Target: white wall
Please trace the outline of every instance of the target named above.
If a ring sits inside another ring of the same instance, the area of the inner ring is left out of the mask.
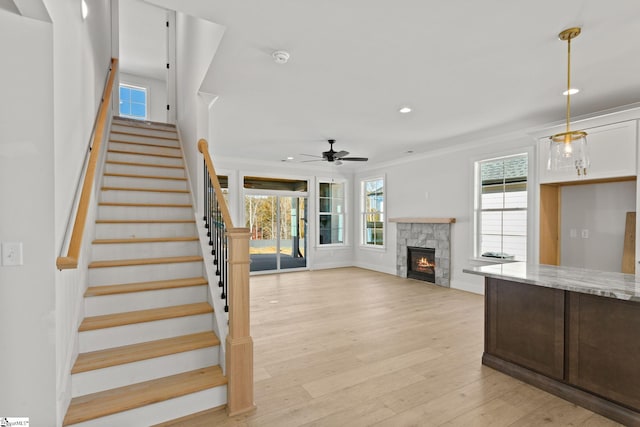
[[[198,123],[198,117],[208,117],[208,105],[199,101],[198,92],[224,32],[223,26],[179,12],[176,14],[177,74],[177,120],[184,148],[185,159],[187,163],[192,183],[202,182],[196,179],[198,156],[196,144],[199,138],[208,138],[209,123]]]
[[[0,110],[0,242],[22,242],[24,250],[24,266],[0,266],[0,340],[2,347],[0,354],[0,415],[5,416],[19,416],[30,417],[31,426],[52,426],[56,424],[56,352],[55,293],[54,278],[55,263],[54,180],[54,125],[52,24],[0,10],[0,42],[3,65],[0,69],[0,80],[3,86]]]
[[[561,265],[607,271],[621,272],[621,268],[625,229],[626,213],[635,211],[636,205],[636,183],[632,181],[570,186],[564,186],[561,190]],[[587,229],[588,237],[584,238],[581,233]]]
[[[497,136],[491,140],[474,142],[477,146],[470,145],[458,147],[454,150],[437,152],[417,158],[412,162],[390,164],[365,170],[356,174],[353,187],[355,209],[359,209],[360,180],[382,175],[386,176],[386,218],[409,217],[453,217],[457,220],[451,227],[451,287],[479,293],[483,292],[483,278],[461,272],[466,266],[479,264],[473,257],[473,191],[474,185],[473,172],[474,162],[479,160],[530,151],[534,142],[531,138],[522,134],[513,135]],[[355,245],[355,264],[361,267],[396,275],[396,227],[394,223],[386,222],[386,244],[384,249],[370,248]],[[360,226],[360,217],[354,217],[354,227],[357,231]],[[529,164],[533,165],[534,160],[531,156]]]
[[[53,91],[54,119],[54,154],[51,160],[54,170],[46,179],[55,183],[55,244],[51,254],[59,255],[73,202],[74,192],[79,179],[107,76],[111,55],[111,2],[90,1],[88,17],[83,22],[80,11],[80,2],[72,1],[46,0],[53,23],[53,66],[45,70],[54,79],[51,87]],[[78,325],[83,315],[83,295],[86,284],[86,271],[87,257],[82,255],[79,269],[52,273],[55,278],[56,348],[56,365],[57,395],[51,397],[57,402],[57,422],[60,423],[70,399],[70,369],[77,353],[76,341]],[[90,238],[84,238],[84,249],[89,247]],[[43,425],[54,425],[52,420]],[[87,230],[92,230],[90,222]]]
[[[128,84],[146,88],[147,90],[148,120],[158,122],[167,122],[167,111],[166,107],[167,103],[167,86],[166,81],[156,79],[122,72],[119,73],[119,83]]]

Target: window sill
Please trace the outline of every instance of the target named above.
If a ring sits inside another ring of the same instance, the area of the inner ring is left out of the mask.
[[[505,259],[489,257],[473,257],[469,259],[470,261],[475,262],[487,264],[504,264],[518,262],[523,262],[518,260],[510,259]]]
[[[315,248],[320,251],[325,250],[326,250],[346,249],[351,247],[351,245],[345,244],[323,244],[321,245],[316,245]]]
[[[385,246],[381,246],[367,245],[360,244],[359,247],[362,249],[376,251],[382,252],[386,251],[386,247]]]

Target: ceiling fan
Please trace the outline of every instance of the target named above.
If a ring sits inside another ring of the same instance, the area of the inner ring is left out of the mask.
[[[359,161],[361,162],[368,161],[368,158],[364,157],[347,157],[350,152],[342,150],[340,151],[336,151],[333,149],[334,139],[329,139],[330,149],[327,151],[322,152],[322,157],[318,156],[306,154],[301,154],[305,156],[316,157],[320,160],[309,160],[304,162],[322,161],[326,161],[334,163],[338,165],[342,164],[342,161]]]

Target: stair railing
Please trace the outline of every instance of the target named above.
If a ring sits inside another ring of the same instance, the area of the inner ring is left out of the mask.
[[[107,78],[97,116],[89,148],[89,155],[83,167],[84,175],[80,196],[78,201],[78,191],[76,190],[74,201],[74,208],[71,213],[61,251],[61,255],[56,260],[57,269],[77,269],[82,246],[82,242],[97,169],[101,148],[109,117],[111,98],[118,62],[117,58],[112,58]],[[67,241],[69,226],[74,215],[73,228],[68,243],[66,255],[63,255]]]
[[[234,227],[228,207],[208,150],[208,142],[201,138],[198,143],[198,149],[204,156],[204,225],[206,229],[221,297],[225,302],[225,310],[228,314],[228,323],[229,329],[225,342],[226,347],[227,401],[227,411],[230,416],[241,414],[255,409],[253,390],[253,343],[250,333],[249,268],[249,228]]]

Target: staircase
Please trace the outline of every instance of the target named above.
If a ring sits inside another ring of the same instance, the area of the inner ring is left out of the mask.
[[[175,127],[157,124],[149,124],[113,118],[98,207],[95,234],[88,276],[89,285],[85,295],[85,318],[79,328],[78,341],[79,355],[72,369],[72,400],[64,420],[63,426],[147,426],[224,405],[226,401],[226,380],[219,366],[219,341],[214,331],[214,318],[196,230],[191,196],[187,182],[182,155]]]

